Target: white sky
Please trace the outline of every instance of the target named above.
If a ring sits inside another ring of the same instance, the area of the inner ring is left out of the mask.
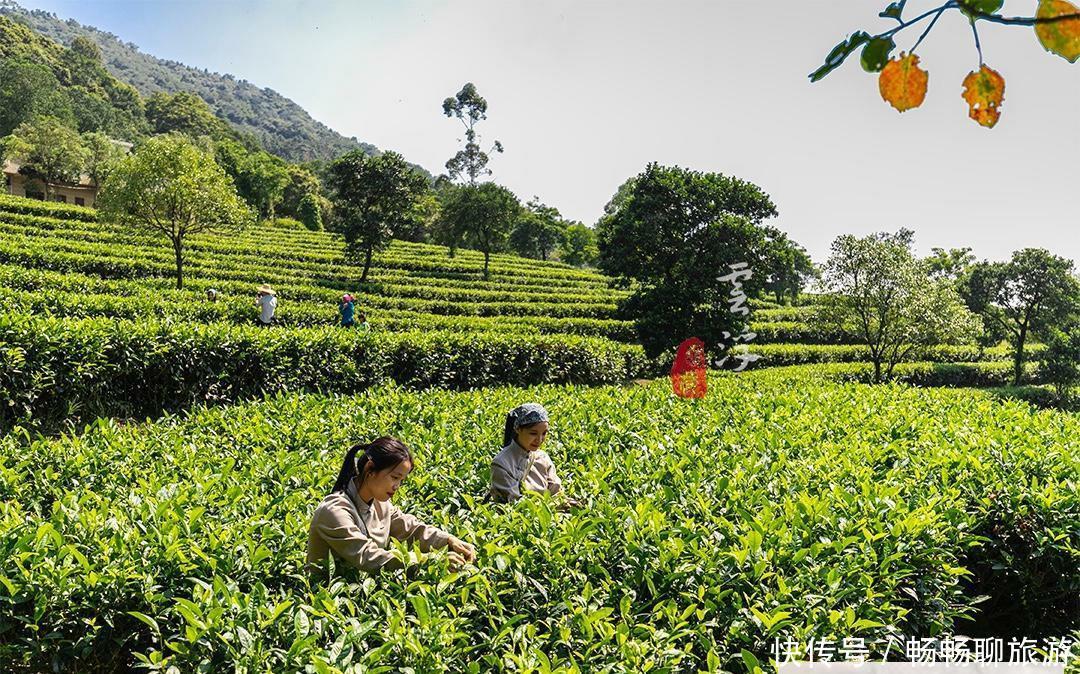
[[[274,1],[26,0],[22,3],[113,32],[149,54],[237,76],[286,95],[336,131],[402,154],[436,174],[459,146],[461,124],[442,115],[440,102],[471,80],[489,103],[489,118],[478,127],[486,146],[498,138],[507,150],[492,159],[493,178],[526,200],[536,195],[569,217],[593,224],[617,186],[652,161],[729,174],[754,182],[771,195],[781,214],[775,222],[821,263],[836,235],[914,228],[917,249],[970,246],[979,258],[1004,259],[1020,247],[1040,247],[1080,260],[1078,157],[1080,146],[1080,68],[1042,50],[1030,28],[986,25],[980,31],[986,63],[1003,74],[1007,91],[1000,123],[988,131],[968,119],[960,82],[978,63],[970,30],[957,12],[946,14],[918,51],[931,77],[924,106],[900,115],[880,99],[875,76],[862,71],[855,56],[824,80],[812,85],[807,78],[833,46],[853,30],[885,31],[892,24],[876,16],[887,0],[825,0],[669,2],[514,0],[420,2]],[[1006,0],[1005,13],[1031,15],[1035,0]],[[908,49],[918,37],[919,26],[901,33],[897,46]],[[908,17],[939,3],[909,0]]]

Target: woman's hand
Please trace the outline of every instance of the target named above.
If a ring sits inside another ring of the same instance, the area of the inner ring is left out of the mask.
[[[447,553],[447,557],[450,569],[455,571],[459,570],[465,566],[466,562],[462,556],[455,552],[451,551]]]
[[[568,512],[580,510],[585,507],[584,504],[573,498],[566,498],[557,506],[557,510],[561,512]]]
[[[447,546],[450,551],[452,556],[456,554],[462,558],[467,562],[473,562],[476,557],[475,549],[469,544],[453,536],[450,535]]]

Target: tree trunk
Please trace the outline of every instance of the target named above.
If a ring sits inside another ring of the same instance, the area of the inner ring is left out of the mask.
[[[173,242],[175,255],[176,267],[176,284],[177,289],[183,289],[183,256],[182,239],[175,239]]]
[[[1024,349],[1026,337],[1027,324],[1021,326],[1016,348],[1014,359],[1014,371],[1013,386],[1019,386],[1023,371]]]
[[[364,268],[362,274],[360,282],[362,284],[366,283],[369,270],[371,265],[373,254],[373,245],[369,244],[366,249]]]

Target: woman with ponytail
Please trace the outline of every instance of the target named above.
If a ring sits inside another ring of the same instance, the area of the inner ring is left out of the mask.
[[[475,560],[475,551],[472,546],[440,529],[421,522],[413,516],[405,514],[389,502],[414,465],[411,454],[403,443],[393,437],[381,437],[370,443],[354,445],[348,452],[331,493],[323,499],[314,513],[310,527],[307,554],[308,567],[313,570],[332,553],[340,561],[365,571],[399,568],[404,565],[389,549],[389,538],[418,543],[422,551],[447,547],[453,567]]]
[[[489,493],[492,500],[503,503],[516,501],[522,497],[524,491],[544,492],[553,495],[561,491],[561,483],[550,456],[540,448],[545,440],[549,425],[548,413],[544,407],[537,403],[527,403],[510,410],[505,420],[501,451],[494,458],[491,465],[491,478]],[[567,505],[576,505],[575,501],[569,500]]]

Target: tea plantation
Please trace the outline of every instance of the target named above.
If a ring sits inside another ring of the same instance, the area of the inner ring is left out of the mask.
[[[677,400],[661,382],[648,387],[575,387],[407,392],[389,383],[348,398],[285,394],[262,402],[207,409],[130,428],[102,421],[81,436],[21,443],[11,436],[0,445],[0,654],[18,670],[83,663],[105,668],[137,661],[154,669],[188,671],[646,671],[744,671],[742,649],[766,658],[772,635],[884,639],[995,628],[966,621],[978,607],[1009,618],[996,626],[1034,637],[1076,628],[1080,582],[1080,503],[1076,417],[970,391],[836,383],[827,372],[804,367],[715,376],[706,400]],[[357,435],[397,434],[414,448],[419,465],[399,496],[401,505],[477,544],[477,568],[450,576],[436,554],[417,574],[367,577],[346,571],[330,585],[309,584],[300,570],[310,509],[329,490],[343,450]],[[507,509],[480,501],[504,410],[524,399],[543,401],[554,417],[550,449],[571,494],[587,503],[583,510],[562,514],[549,499],[531,498]]]
[[[0,195],[0,373],[0,392],[9,404],[0,407],[0,430],[16,426],[49,431],[106,416],[139,419],[204,403],[236,402],[282,391],[354,393],[387,379],[412,386],[467,388],[500,384],[564,383],[603,384],[662,374],[669,364],[649,361],[634,343],[631,323],[615,318],[615,302],[627,292],[611,288],[605,276],[559,264],[495,255],[491,281],[481,280],[482,255],[469,250],[449,259],[443,247],[397,242],[376,258],[369,284],[360,285],[358,268],[343,263],[341,238],[328,233],[261,225],[237,235],[192,237],[186,254],[184,290],[175,289],[173,252],[164,239],[101,222],[93,210]],[[867,354],[853,336],[828,330],[816,319],[814,305],[782,308],[760,300],[751,329],[759,334],[752,347],[762,365],[865,361]],[[937,347],[912,354],[912,360],[941,363],[922,384],[1004,385],[1010,372],[1005,348]],[[374,327],[370,336],[337,329],[337,300],[345,291],[355,294]],[[277,329],[265,333],[254,327],[253,289],[266,282],[278,291]],[[219,302],[206,301],[209,287],[222,293]]]
[[[328,233],[263,225],[238,234],[192,239],[184,290],[174,288],[172,252],[161,240],[99,221],[94,210],[0,197],[0,575],[0,671],[325,672],[750,672],[767,660],[773,639],[865,637],[877,655],[907,638],[951,633],[1080,638],[1080,419],[970,388],[1002,386],[1012,370],[1004,348],[934,347],[897,366],[898,383],[870,387],[865,350],[852,335],[828,332],[815,319],[815,306],[781,307],[758,300],[752,327],[763,367],[744,373],[712,373],[704,400],[677,400],[663,377],[645,386],[625,382],[662,375],[668,363],[648,360],[614,310],[622,292],[594,271],[495,255],[491,281],[482,281],[480,254],[398,241],[376,259],[368,285],[341,258],[341,241]],[[331,582],[311,581],[302,570],[308,522],[353,441],[385,434],[401,437],[417,456],[417,467],[394,501],[477,546],[477,565],[452,574],[440,552],[408,574],[364,575],[340,568]],[[551,498],[528,498],[508,508],[482,500],[507,409],[535,399],[553,414],[548,446],[568,493],[585,507],[564,513]],[[336,328],[338,296],[352,291],[374,326],[369,335]],[[255,328],[254,288],[264,282],[278,290],[278,327]],[[223,299],[206,301],[211,286]]]

